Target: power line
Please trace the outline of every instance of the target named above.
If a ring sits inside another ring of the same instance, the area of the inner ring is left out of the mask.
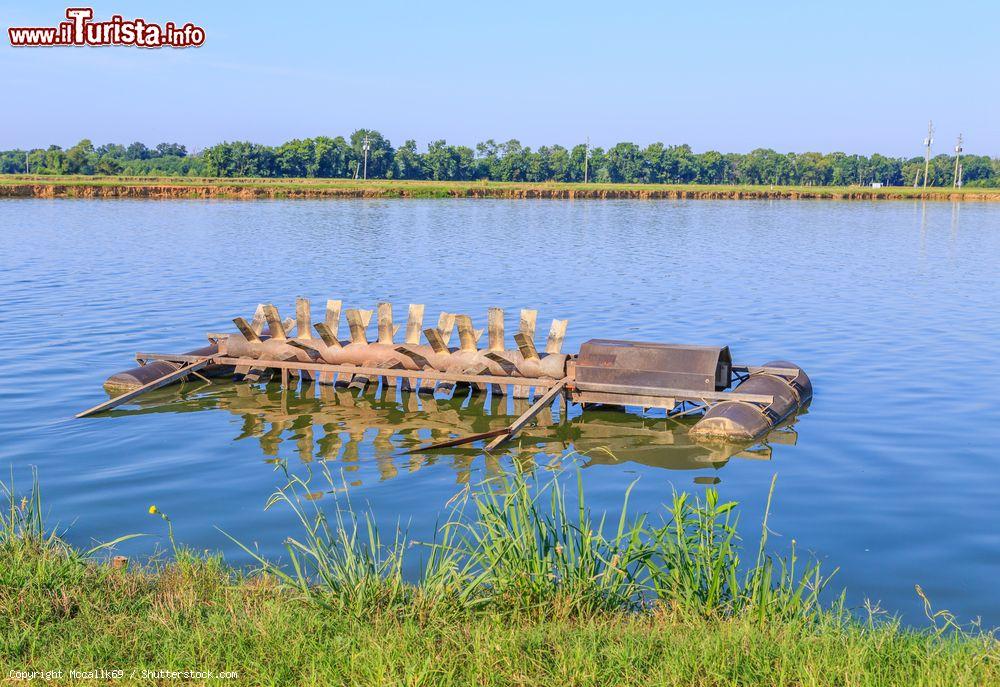
[[[927,137],[924,140],[924,144],[926,148],[925,155],[925,162],[923,182],[923,189],[927,187],[931,147],[933,142],[933,133],[934,133],[932,120],[929,121]]]
[[[370,139],[368,134],[366,133],[364,138],[362,147],[364,155],[364,166],[363,179],[366,180],[367,178],[367,171],[368,155],[370,148]]]
[[[962,169],[960,161],[962,151],[963,137],[960,132],[955,149],[956,156],[953,177],[953,187],[961,187],[962,183],[961,176]]]

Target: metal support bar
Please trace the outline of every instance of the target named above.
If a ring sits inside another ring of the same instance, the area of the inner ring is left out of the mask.
[[[573,398],[575,402],[587,404],[609,404],[627,406],[640,406],[644,408],[662,408],[671,411],[677,404],[675,399],[671,397],[661,397],[637,395],[630,395],[601,392],[573,392]]]
[[[735,364],[730,367],[734,372],[738,371],[750,374],[760,373],[784,376],[795,377],[799,375],[801,371],[795,368],[788,368],[761,366],[754,366],[739,364]]]
[[[773,403],[773,396],[769,395],[741,393],[737,391],[731,392],[724,392],[691,390],[656,387],[628,386],[612,384],[587,382],[583,383],[577,382],[575,388],[580,391],[593,391],[615,393],[626,395],[640,395],[670,397],[680,400],[694,400],[698,401],[709,400],[721,401],[728,400],[767,404]]]
[[[190,373],[195,376],[202,380],[207,384],[211,384],[211,380],[210,380],[206,377],[198,372],[190,369]]]
[[[169,373],[138,388],[99,404],[76,415],[77,418],[83,418],[121,405],[142,394],[174,382],[205,367],[211,362],[211,358],[201,357],[180,368]]]
[[[666,417],[669,419],[673,419],[698,412],[706,411],[715,405],[704,401],[702,405],[696,405],[690,408],[679,410],[675,412],[668,413]]]
[[[489,451],[509,440],[527,424],[531,419],[545,408],[554,398],[559,393],[564,389],[569,381],[569,377],[565,377],[559,380],[526,411],[507,427],[507,431],[498,436],[485,446],[485,450]]]

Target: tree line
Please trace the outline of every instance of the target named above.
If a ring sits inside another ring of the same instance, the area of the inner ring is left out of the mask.
[[[242,141],[220,143],[191,155],[181,143],[162,143],[150,148],[142,143],[94,145],[88,138],[65,150],[54,145],[44,149],[0,151],[0,173],[67,174],[141,176],[174,176],[360,178],[457,181],[484,180],[538,182],[654,183],[672,183],[845,186],[878,182],[888,186],[904,186],[923,181],[924,159],[841,153],[784,153],[762,148],[747,153],[695,152],[687,145],[619,143],[607,149],[582,145],[526,147],[514,139],[500,143],[490,139],[472,148],[436,140],[420,151],[413,139],[396,148],[376,130],[359,129],[348,137],[294,139],[275,147]],[[964,154],[961,161],[965,186],[1000,186],[1000,158]],[[956,158],[941,153],[931,159],[927,182],[933,186],[951,186]]]

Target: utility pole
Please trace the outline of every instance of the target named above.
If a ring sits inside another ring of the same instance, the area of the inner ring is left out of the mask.
[[[929,169],[929,164],[931,148],[933,141],[933,125],[932,120],[929,121],[927,137],[924,139],[925,151],[925,162],[923,182],[923,188],[926,189],[927,185]]]
[[[961,187],[962,183],[961,180],[961,169],[960,158],[963,151],[962,145],[963,141],[962,135],[960,132],[955,149],[956,157],[953,178],[953,187]]]
[[[364,165],[363,178],[365,181],[367,178],[367,169],[368,155],[370,148],[370,140],[367,132],[363,140]]]
[[[26,175],[30,173],[29,168],[29,153],[30,152],[26,151],[25,156],[25,173]]]
[[[587,136],[586,141],[585,147],[584,170],[584,183],[588,183],[589,175],[589,136]]]

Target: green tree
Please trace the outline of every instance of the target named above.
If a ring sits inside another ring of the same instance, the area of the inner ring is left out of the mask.
[[[992,169],[990,157],[985,156],[980,156],[968,155],[961,158],[963,184],[973,186],[984,185],[988,185],[992,174]]]
[[[642,174],[642,156],[636,143],[620,142],[608,150],[606,167],[611,182],[618,182],[633,183],[639,180]]]
[[[512,138],[500,146],[500,156],[496,163],[497,177],[491,177],[504,181],[526,181],[530,166],[529,160],[530,150],[522,146],[518,140]]]
[[[98,157],[95,169],[96,174],[111,176],[121,174],[123,167],[122,162],[117,158],[109,156]]]
[[[32,174],[61,174],[65,173],[65,154],[59,146],[53,145],[46,150],[38,149],[32,150],[29,154],[28,165]]]
[[[696,156],[697,176],[695,180],[699,183],[710,184],[719,184],[726,183],[727,179],[727,161],[725,157],[717,151],[707,151]]]
[[[324,137],[318,137],[314,139],[315,149],[315,157],[314,162],[315,176],[323,178],[341,178],[353,176],[353,152],[350,146],[343,137],[339,136],[334,138]]]
[[[608,166],[607,155],[602,147],[592,147],[589,151],[588,175],[591,182],[598,183],[610,183],[612,179]]]
[[[492,139],[488,139],[487,141],[478,143],[476,147],[476,152],[485,173],[487,179],[500,180],[500,146]]]
[[[15,149],[0,152],[0,174],[5,174],[24,173],[26,160],[29,153],[23,150]]]
[[[582,143],[573,147],[569,154],[569,162],[565,174],[565,181],[570,182],[580,182],[584,181],[585,157],[588,153],[587,146]]]
[[[316,158],[316,145],[314,139],[294,139],[283,144],[275,150],[275,160],[277,175],[287,177],[311,177],[316,176],[317,165]]]
[[[97,153],[99,157],[108,157],[120,160],[125,159],[126,153],[126,149],[123,145],[110,143],[97,147],[95,152]]]
[[[526,177],[528,181],[541,182],[552,180],[551,158],[551,149],[547,146],[541,146],[534,153],[528,152],[528,168]]]
[[[665,159],[666,155],[666,149],[663,143],[659,142],[654,142],[642,150],[641,155],[642,159],[640,180],[644,183],[661,183],[666,181],[664,173],[667,163]]]
[[[668,183],[689,183],[697,179],[698,175],[697,158],[687,144],[675,146],[670,146],[663,151],[661,158],[661,171],[657,178]]]
[[[549,160],[551,179],[555,181],[562,182],[569,181],[568,176],[570,168],[571,160],[569,151],[561,145],[554,145],[551,149]]]
[[[412,139],[405,141],[403,145],[395,150],[393,166],[391,172],[391,178],[416,180],[425,178],[423,168],[421,161],[421,156],[417,150],[416,142]]]
[[[825,161],[822,154],[813,152],[808,152],[796,157],[795,166],[796,184],[811,186],[825,184],[826,177],[829,171],[829,166]]]
[[[187,154],[186,146],[176,143],[172,143],[162,142],[157,145],[155,149],[155,155],[160,157],[167,156],[185,157]]]
[[[445,140],[438,140],[429,144],[427,151],[423,158],[423,166],[425,178],[436,180],[453,180],[459,177],[459,157],[452,147],[448,146]]]
[[[454,148],[458,158],[459,179],[464,180],[472,180],[481,178],[482,174],[479,163],[476,159],[474,150],[466,146],[458,146]]]
[[[900,160],[883,156],[879,154],[874,153],[869,160],[869,165],[871,181],[879,182],[884,185],[895,186],[903,185],[902,164]]]
[[[146,145],[140,142],[133,142],[126,148],[125,157],[126,160],[135,160],[148,159],[153,155]]]
[[[206,149],[203,154],[206,173],[212,176],[233,177],[270,177],[275,175],[275,154],[273,149],[267,146],[244,141],[221,143]]]
[[[98,158],[93,145],[89,139],[84,139],[66,151],[65,160],[65,173],[70,174],[94,174]]]

